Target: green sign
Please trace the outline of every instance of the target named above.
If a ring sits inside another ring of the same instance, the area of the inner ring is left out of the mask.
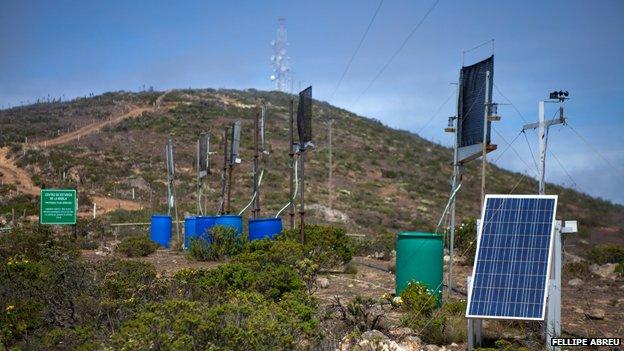
[[[40,196],[40,224],[76,224],[77,207],[77,199],[76,190],[72,189],[41,189]]]

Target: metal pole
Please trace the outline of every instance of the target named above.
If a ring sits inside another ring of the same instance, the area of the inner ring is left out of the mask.
[[[201,187],[200,168],[200,153],[201,136],[200,134],[200,139],[197,140],[197,146],[196,150],[197,160],[196,164],[197,178],[197,214],[201,214]]]
[[[228,167],[229,173],[228,171],[227,191],[227,200],[226,213],[229,214],[231,213],[231,188],[232,180],[233,166],[230,164]]]
[[[304,185],[305,181],[304,172],[305,150],[306,149],[300,148],[300,159],[301,165],[300,174],[301,172],[300,179],[300,190],[301,188],[300,197],[300,215],[301,219],[300,226],[300,235],[301,243],[305,245],[305,214],[304,191]]]
[[[259,187],[258,180],[259,167],[258,163],[259,155],[259,122],[260,114],[259,110],[256,114],[254,122],[254,132],[253,139],[254,143],[253,174],[253,189],[252,194],[253,200],[252,215],[252,219],[256,218],[260,209],[259,206],[259,193],[258,195]]]
[[[545,101],[539,101],[539,124],[538,128],[539,136],[540,158],[540,166],[539,173],[540,171],[539,188],[539,194],[541,195],[545,194],[545,163],[546,155],[547,139],[545,121],[544,113]]]
[[[489,97],[489,89],[490,91],[489,82],[490,73],[489,69],[486,73],[485,99],[484,114],[483,137],[482,146],[483,144],[482,153],[482,168],[481,191],[481,207],[483,207],[485,195],[485,182],[486,178],[487,156],[487,127],[489,111],[490,104]]]
[[[333,176],[332,143],[332,128],[334,120],[330,118],[329,125],[329,131],[328,135],[329,143],[329,187],[329,206],[330,210],[332,209],[333,201]]]
[[[453,273],[454,245],[455,232],[456,200],[456,196],[454,196],[451,203],[450,214],[450,228],[449,251],[449,266],[447,288],[448,297],[450,297],[452,291],[453,279],[452,281]],[[453,194],[457,185],[458,169],[458,136],[457,134],[459,130],[459,89],[460,85],[458,81],[456,95],[458,116],[455,119],[454,145],[453,160],[453,173],[451,183],[452,187],[451,194]]]
[[[289,154],[290,160],[290,171],[289,178],[290,184],[289,201],[290,229],[294,229],[295,225],[295,207],[294,203],[295,191],[295,180],[294,176],[295,158],[294,130],[294,98],[291,97],[290,104],[289,129],[289,134],[290,150]]]
[[[223,166],[222,181],[221,202],[219,212],[222,216],[225,212],[226,192],[227,183],[227,179],[228,161],[228,127],[225,127],[224,132],[224,149]]]
[[[171,184],[171,177],[169,169],[169,159],[170,155],[169,150],[169,144],[167,144],[166,150],[167,170],[167,213],[170,217],[171,213],[171,201],[172,197]]]

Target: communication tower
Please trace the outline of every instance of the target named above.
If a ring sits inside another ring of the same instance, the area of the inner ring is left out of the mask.
[[[275,82],[275,86],[278,91],[289,92],[291,85],[290,58],[287,51],[288,45],[287,32],[285,26],[285,18],[278,18],[278,27],[276,35],[276,39],[271,42],[273,49],[273,54],[271,57],[271,63],[273,68],[273,72],[270,79]]]

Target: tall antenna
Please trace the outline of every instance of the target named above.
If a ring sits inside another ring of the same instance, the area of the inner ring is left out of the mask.
[[[270,78],[275,82],[275,86],[278,91],[284,92],[288,92],[291,85],[290,58],[287,51],[288,45],[287,32],[285,26],[285,18],[281,17],[278,20],[278,27],[276,35],[276,39],[271,42],[273,49],[273,54],[271,57],[271,63],[273,67],[273,72]]]

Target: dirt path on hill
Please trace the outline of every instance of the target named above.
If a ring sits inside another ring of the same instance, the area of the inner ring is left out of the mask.
[[[19,192],[35,196],[39,196],[39,188],[33,183],[29,174],[24,170],[20,168],[15,164],[14,160],[9,157],[9,147],[2,147],[0,150],[0,173],[2,173],[0,176],[3,184],[12,184],[16,186],[18,192]]]
[[[33,145],[41,147],[48,147],[66,143],[76,140],[83,136],[96,132],[107,126],[115,124],[125,119],[139,116],[144,112],[151,111],[155,108],[131,106],[130,111],[110,118],[106,120],[93,123],[81,128],[48,140],[36,142]]]
[[[168,90],[158,97],[153,107],[138,107],[133,105],[129,106],[130,110],[119,115],[113,116],[106,120],[96,122],[76,130],[48,140],[38,142],[31,144],[40,147],[48,147],[62,144],[76,140],[83,136],[100,131],[104,127],[118,123],[128,118],[133,118],[139,116],[144,112],[153,111],[159,108],[164,97],[173,90]],[[0,178],[3,184],[11,184],[15,185],[18,192],[34,196],[39,196],[40,189],[32,180],[30,174],[25,170],[18,167],[14,160],[9,155],[9,147],[2,147],[0,150]],[[94,196],[92,200],[96,203],[97,209],[97,214],[102,214],[119,209],[130,210],[130,211],[142,209],[141,203],[129,200],[111,198],[100,196]],[[92,213],[81,213],[78,215],[85,216],[89,215]]]

